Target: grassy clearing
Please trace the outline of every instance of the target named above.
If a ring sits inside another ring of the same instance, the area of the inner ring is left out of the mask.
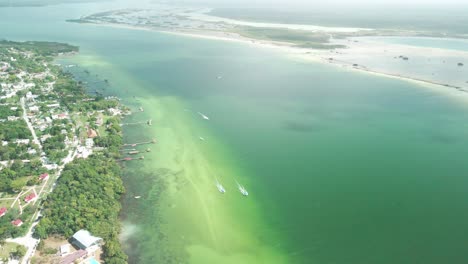
[[[325,49],[343,48],[346,46],[340,45],[332,45],[328,43],[330,38],[329,34],[322,32],[311,32],[300,30],[266,28],[242,27],[237,30],[237,33],[245,37],[261,40],[284,42],[295,44],[296,46],[304,48]]]
[[[10,253],[16,251],[16,247],[19,245],[15,243],[13,243],[8,242],[3,245],[0,245],[0,260],[3,259],[8,258],[10,255]]]

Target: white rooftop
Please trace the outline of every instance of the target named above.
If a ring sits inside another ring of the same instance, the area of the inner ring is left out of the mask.
[[[89,231],[85,230],[81,229],[83,230],[80,230],[73,235],[73,238],[81,244],[86,248],[90,247],[90,246],[94,245],[99,242],[102,238],[92,236]]]

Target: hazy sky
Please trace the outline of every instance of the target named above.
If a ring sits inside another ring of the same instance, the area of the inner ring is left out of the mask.
[[[252,6],[273,7],[284,6],[288,7],[297,6],[306,6],[311,7],[315,5],[328,6],[338,6],[365,5],[375,6],[388,5],[393,5],[406,6],[410,5],[423,7],[429,5],[447,6],[448,5],[461,5],[468,6],[468,0],[176,0],[174,1],[164,1],[167,2],[179,2],[201,4],[212,4],[218,6]]]

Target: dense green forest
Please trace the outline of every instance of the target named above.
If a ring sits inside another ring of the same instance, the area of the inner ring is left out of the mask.
[[[0,145],[0,160],[4,161],[11,160],[27,160],[32,159],[39,156],[36,154],[31,154],[26,151],[29,149],[34,149],[38,154],[39,152],[39,147],[35,144],[19,144],[10,143],[12,144],[4,145]]]
[[[28,186],[33,186],[39,183],[38,179],[39,175],[48,171],[42,167],[41,161],[37,158],[32,160],[31,162],[25,163],[20,160],[15,160],[11,166],[7,168],[0,170],[0,192],[13,193],[18,193],[23,187]]]
[[[18,50],[23,51],[34,52],[37,56],[36,56],[39,60],[43,56],[55,56],[59,53],[63,53],[76,52],[79,50],[78,47],[67,44],[55,42],[28,41],[26,42],[16,42],[4,40],[0,40],[0,49],[10,48],[13,47]],[[21,64],[23,61],[17,61],[17,64]]]
[[[8,125],[1,125],[0,128],[0,140],[8,141],[12,141],[18,139],[29,139],[33,138],[28,128],[26,123],[22,119],[20,120],[14,121],[10,121],[9,120]]]
[[[116,160],[120,156],[119,151],[122,141],[120,118],[106,116],[106,128],[95,140],[96,145],[106,149],[85,159],[77,159],[66,165],[56,183],[56,187],[45,199],[41,199],[34,205],[28,205],[22,215],[16,208],[9,209],[6,215],[0,218],[0,241],[9,237],[22,236],[30,226],[32,217],[39,207],[43,215],[35,229],[35,236],[42,238],[55,234],[70,238],[77,230],[84,229],[104,239],[103,256],[106,263],[116,264],[127,263],[127,258],[117,238],[121,229],[118,216],[121,208],[120,197],[126,191],[120,177],[120,167]],[[79,122],[91,122],[84,113],[88,111],[105,110],[112,107],[119,108],[119,100],[108,100],[101,96],[90,96],[87,92],[84,84],[74,80],[72,75],[64,72],[57,66],[51,64],[55,56],[61,53],[78,51],[77,47],[59,43],[41,42],[19,42],[0,41],[0,60],[5,59],[12,62],[9,83],[18,80],[16,74],[21,70],[31,73],[43,73],[47,64],[53,76],[48,76],[43,80],[33,80],[36,87],[29,90],[39,96],[39,101],[56,100],[61,104],[61,112],[65,106],[72,119],[79,115]],[[4,125],[0,124],[0,140],[10,141],[7,145],[0,144],[0,160],[15,160],[11,165],[0,170],[0,193],[9,194],[17,194],[27,186],[39,185],[38,175],[46,171],[38,157],[40,151],[35,144],[15,144],[14,139],[31,139],[31,134],[25,122],[21,119],[16,121],[9,121]],[[52,126],[37,132],[39,136],[49,136],[43,140],[43,150],[49,160],[58,161],[68,154],[64,141],[67,136],[71,138],[75,133],[76,119],[70,120],[53,120]],[[26,91],[17,92],[16,98],[2,101],[10,104],[0,108],[0,119],[5,119],[11,116],[22,116],[22,111],[17,104],[12,102],[25,95]],[[54,92],[49,94],[42,93],[40,89],[45,83],[55,81]],[[18,55],[16,61],[11,60],[8,52],[11,48],[25,52]],[[26,223],[20,227],[13,226],[10,222],[18,217]],[[48,103],[44,102],[39,104],[42,113],[49,112]],[[28,53],[35,54],[30,59]],[[40,114],[39,119],[46,115]]]
[[[59,99],[62,104],[66,106],[72,111],[83,111],[102,110],[106,110],[109,108],[117,107],[120,103],[116,100],[106,100],[103,96],[98,96],[90,98],[86,91],[85,87],[80,83],[74,80],[71,73],[60,72],[58,74],[54,89],[59,95]]]
[[[106,263],[126,263],[126,256],[123,252],[119,243],[118,238],[120,227],[118,216],[120,209],[119,199],[124,192],[124,187],[120,177],[120,166],[105,153],[91,156],[87,159],[78,159],[67,165],[63,171],[62,176],[58,179],[56,188],[43,203],[43,217],[36,228],[35,235],[43,239],[54,234],[59,234],[69,238],[75,232],[81,229],[86,229],[95,235],[102,237],[105,242],[103,249]]]
[[[11,107],[11,106],[0,105],[0,119],[6,119],[10,116],[22,117],[22,109],[18,106],[17,105],[16,110],[12,110]]]
[[[12,225],[11,222],[12,221],[19,218],[25,223],[29,221],[38,207],[30,205],[23,210],[23,214],[20,215],[19,210],[15,208],[13,209],[9,209],[6,215],[0,218],[0,241],[4,241],[7,238],[14,238],[22,236],[28,231],[29,225],[24,223],[22,226],[18,227]]]

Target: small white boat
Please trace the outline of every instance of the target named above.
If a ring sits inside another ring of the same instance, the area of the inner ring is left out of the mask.
[[[226,192],[226,191],[223,186],[218,182],[220,181],[216,181],[216,186],[219,192],[223,194]]]
[[[139,109],[142,113],[144,111],[143,107],[140,107]]]
[[[220,75],[221,76],[217,76],[217,79],[221,79],[224,78]]]
[[[249,195],[248,191],[242,186],[239,187],[239,191],[240,191],[242,195],[247,196]]]
[[[206,140],[202,137],[200,137],[198,138],[202,141],[204,141]]]
[[[246,190],[244,186],[240,185],[236,180],[236,182],[238,186],[238,188],[242,195],[247,196],[249,195],[248,191]]]
[[[140,196],[134,196],[135,199],[140,199],[142,197]]]
[[[209,120],[209,117],[200,112],[197,113],[204,119],[207,120]]]

